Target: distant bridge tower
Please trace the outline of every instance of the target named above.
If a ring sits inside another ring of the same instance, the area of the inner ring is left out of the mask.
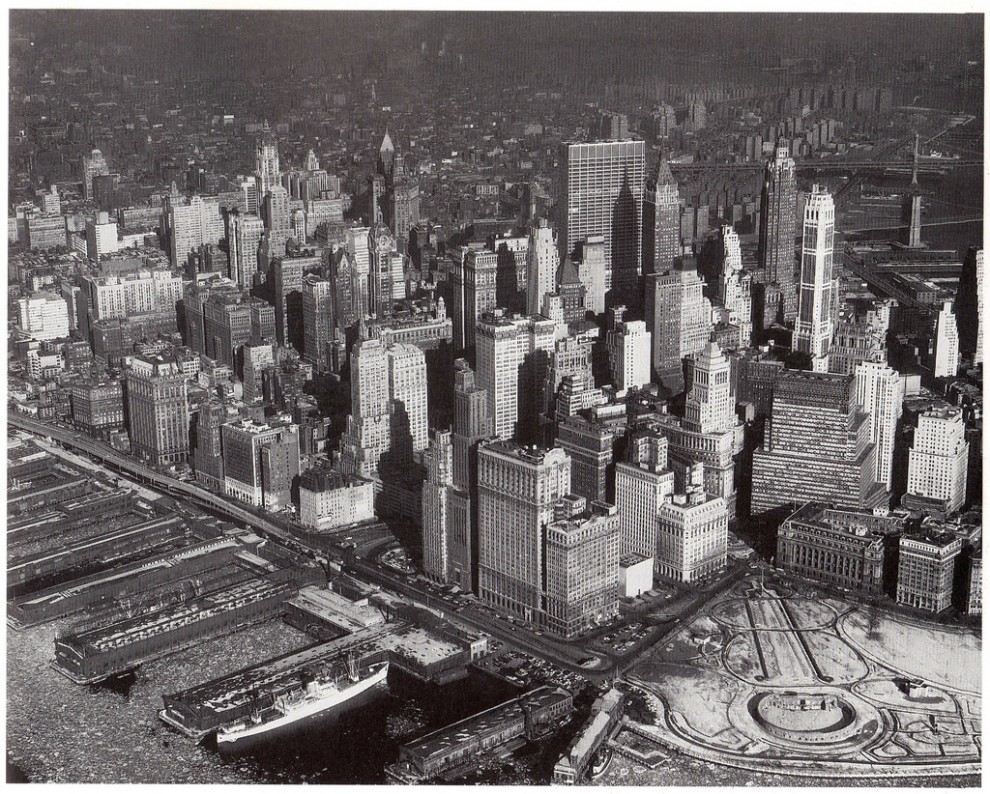
[[[912,176],[911,185],[916,187],[918,183],[919,145],[919,134],[916,130],[913,154]]]

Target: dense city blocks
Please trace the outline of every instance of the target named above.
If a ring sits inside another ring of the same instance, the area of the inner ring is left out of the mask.
[[[953,0],[933,14],[751,13],[566,9],[514,11],[23,9],[9,12],[6,781],[72,784],[378,784],[679,786],[979,786],[981,778],[984,17]]]

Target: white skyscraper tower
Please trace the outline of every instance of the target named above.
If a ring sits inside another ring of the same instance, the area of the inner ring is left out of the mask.
[[[890,367],[878,362],[861,362],[855,372],[855,383],[857,400],[869,416],[871,438],[876,447],[877,470],[876,481],[884,483],[889,492],[891,487],[894,448],[898,422],[901,416],[905,392],[904,382],[899,373]]]
[[[233,212],[226,215],[226,234],[228,242],[228,276],[243,288],[253,287],[255,275],[258,271],[258,254],[259,244],[264,234],[264,222],[256,215]]]
[[[834,203],[831,195],[821,186],[815,185],[805,205],[797,317],[794,333],[794,349],[811,355],[813,372],[828,372],[828,354],[834,330],[834,311],[837,298],[837,283],[834,276],[833,252],[834,238]]]
[[[378,339],[364,339],[356,342],[351,353],[351,413],[347,418],[346,428],[341,438],[341,466],[343,472],[369,478],[376,474],[381,456],[391,447],[391,428],[388,408],[389,386],[388,358],[385,348]]]
[[[751,296],[752,277],[743,271],[739,236],[731,226],[726,225],[721,228],[722,250],[722,268],[716,288],[716,301],[722,305],[722,321],[738,326],[740,330],[740,341],[743,346],[749,346],[752,334],[752,301]]]
[[[389,379],[389,396],[391,403],[393,444],[407,435],[411,440],[413,452],[420,452],[428,446],[428,412],[426,362],[424,351],[412,343],[392,344],[387,350]]]
[[[477,325],[476,336],[477,370],[476,375],[477,385],[488,392],[488,402],[494,425],[494,436],[506,440],[526,434],[532,427],[543,404],[544,384],[551,354],[555,348],[554,322],[537,317],[508,319],[496,316],[487,316]]]
[[[958,368],[959,358],[959,342],[957,322],[952,303],[947,301],[939,312],[936,323],[933,373],[936,378],[943,377],[955,377]]]
[[[965,440],[965,427],[961,409],[948,406],[932,408],[919,416],[909,460],[907,491],[902,504],[908,507],[934,507],[947,514],[955,512],[964,504],[967,480],[968,444]]]
[[[278,145],[276,139],[267,129],[266,123],[265,133],[259,141],[256,150],[256,174],[258,181],[258,192],[259,198],[263,198],[275,184],[279,184],[279,174],[280,176]]]
[[[545,219],[540,219],[537,225],[530,228],[528,253],[527,294],[527,313],[531,315],[540,313],[543,305],[543,295],[556,292],[556,276],[560,262],[556,232]]]
[[[651,373],[652,334],[647,330],[645,321],[622,322],[619,327],[608,335],[611,346],[610,354],[613,382],[620,395],[632,388],[640,388],[650,383]]]

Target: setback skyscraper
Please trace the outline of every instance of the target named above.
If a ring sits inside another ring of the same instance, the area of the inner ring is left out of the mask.
[[[834,330],[834,321],[838,287],[834,272],[834,203],[831,195],[822,187],[815,185],[805,205],[802,245],[799,309],[794,332],[794,348],[811,356],[813,372],[828,372],[828,358]]]
[[[674,393],[683,390],[683,358],[702,349],[710,338],[712,327],[712,310],[710,300],[703,295],[704,283],[694,268],[650,275],[646,279],[646,325],[652,334],[652,364],[661,384]]]
[[[666,160],[662,156],[656,168],[646,182],[643,203],[643,275],[665,272],[673,267],[675,260],[680,254],[680,201],[677,183]]]
[[[543,295],[556,292],[557,271],[560,265],[560,259],[557,247],[557,236],[555,230],[551,228],[545,219],[541,219],[538,223],[530,228],[528,256],[527,295],[527,313],[531,315],[540,313],[543,305]]]
[[[790,155],[788,141],[779,139],[773,156],[766,165],[761,201],[758,257],[760,265],[766,272],[767,281],[779,285],[782,297],[782,318],[784,322],[791,322],[796,318],[798,305],[795,272],[794,249],[796,221],[797,192],[795,163]],[[768,317],[764,324],[770,325]]]

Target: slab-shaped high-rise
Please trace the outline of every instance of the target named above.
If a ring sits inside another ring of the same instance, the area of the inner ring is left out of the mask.
[[[955,306],[957,320],[960,352],[972,355],[974,365],[982,363],[983,299],[983,279],[984,269],[982,248],[972,247],[967,251],[960,277]]]
[[[766,425],[764,445],[753,452],[752,497],[752,515],[758,515],[780,508],[813,501],[861,509],[870,509],[885,504],[888,498],[884,485],[876,482],[876,445],[872,442],[869,418],[857,403],[854,377],[803,371],[785,370],[779,374],[773,388],[771,416]]]
[[[558,236],[562,260],[570,257],[578,243],[591,236],[602,235],[606,261],[606,288],[612,296],[611,304],[640,305],[639,282],[642,272],[642,253],[643,189],[645,170],[645,145],[643,141],[611,141],[587,143],[563,143],[559,151],[556,191]]]

